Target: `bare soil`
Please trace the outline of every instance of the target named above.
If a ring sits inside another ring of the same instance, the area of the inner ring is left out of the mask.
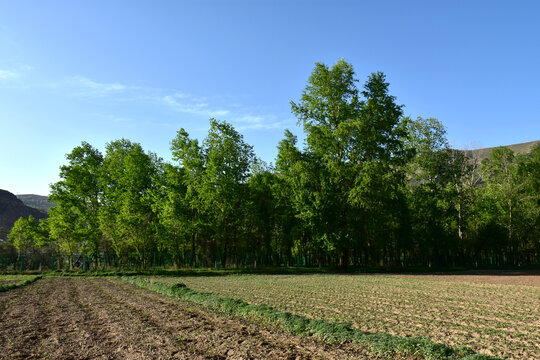
[[[365,351],[350,344],[330,345],[312,338],[293,336],[265,326],[239,319],[233,319],[139,288],[116,279],[92,278],[45,278],[30,285],[0,294],[0,358],[5,359],[325,359],[373,359]]]
[[[403,277],[411,277],[423,279],[428,279],[450,281],[475,283],[484,284],[507,285],[516,285],[540,287],[540,273],[536,272],[532,272],[528,273],[524,272],[489,272],[474,272],[469,274],[453,275],[400,275]]]
[[[481,354],[517,360],[540,360],[540,275],[536,272],[477,271],[453,275],[348,275],[326,274],[296,276],[292,275],[245,275],[202,277],[155,277],[150,280],[171,285],[179,282],[196,291],[242,300],[254,304],[267,304],[279,310],[311,318],[337,322],[350,322],[354,328],[371,333],[386,333],[398,336],[429,336],[432,341],[452,346],[465,346]]]
[[[5,285],[16,284],[18,283],[22,281],[20,280],[8,280],[0,279],[0,285]]]

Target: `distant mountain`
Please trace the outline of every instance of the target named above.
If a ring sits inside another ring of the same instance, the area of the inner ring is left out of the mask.
[[[535,147],[540,147],[540,140],[535,141],[503,146],[513,150],[515,154],[523,154],[528,153]],[[479,162],[486,158],[491,158],[491,154],[493,150],[498,147],[488,147],[490,148],[485,148],[470,150],[465,150],[466,154],[470,157],[474,157],[478,158]]]
[[[43,212],[48,213],[50,208],[56,206],[56,204],[47,200],[47,196],[36,195],[34,194],[24,194],[20,195],[17,195],[17,198],[21,200],[24,204],[30,207],[35,208]]]
[[[31,215],[37,219],[48,218],[47,214],[37,209],[27,206],[13,194],[4,190],[0,190],[0,226],[5,232],[9,233],[15,221],[21,217],[27,217]]]

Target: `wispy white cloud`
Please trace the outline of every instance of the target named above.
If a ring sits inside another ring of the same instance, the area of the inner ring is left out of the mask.
[[[82,86],[100,91],[108,92],[115,91],[121,91],[126,90],[127,86],[117,83],[102,83],[96,82],[87,78],[81,77],[77,77],[73,79],[77,81],[82,85]]]
[[[276,116],[272,114],[254,114],[248,109],[237,104],[232,105],[230,109],[227,109],[222,106],[212,106],[211,101],[206,98],[197,97],[183,93],[176,93],[165,95],[160,98],[161,102],[169,106],[179,112],[209,117],[214,117],[226,120],[231,123],[239,130],[259,130],[282,129],[294,123],[287,120],[277,120]]]
[[[83,76],[75,76],[66,79],[60,83],[56,83],[52,84],[53,87],[58,88],[62,88],[66,87],[70,88],[74,88],[78,91],[78,95],[88,96],[95,97],[103,97],[121,93],[131,88],[121,83],[113,82],[115,83],[110,83],[98,82]]]
[[[103,99],[110,101],[118,101],[162,107],[176,112],[203,118],[216,118],[220,120],[225,120],[232,124],[239,130],[260,130],[283,129],[294,125],[294,121],[287,119],[280,119],[273,114],[262,111],[239,104],[232,96],[225,96],[203,97],[184,92],[167,89],[139,86],[135,86],[118,82],[99,81],[85,76],[78,75],[69,77],[57,82],[50,82],[45,86],[67,96],[90,100]],[[130,119],[119,116],[108,120],[129,123]],[[0,79],[2,74],[0,71]]]
[[[235,118],[233,117],[230,121],[235,124],[238,130],[262,130],[283,129],[294,125],[294,122],[288,119],[286,120],[278,120],[275,116],[271,114],[265,115],[245,115]]]
[[[101,116],[103,117],[108,121],[116,123],[130,124],[133,123],[133,119],[129,118],[130,117],[111,115],[107,115],[105,116]]]
[[[0,79],[10,79],[18,77],[19,75],[17,72],[8,70],[4,70],[0,69]]]
[[[27,72],[32,70],[33,69],[31,66],[25,65],[20,65],[13,69],[8,70],[6,69],[0,69],[0,80],[12,79],[21,77],[22,76]]]
[[[185,113],[210,117],[222,117],[230,114],[230,110],[210,106],[205,98],[195,97],[191,95],[183,93],[173,93],[175,94],[165,95],[160,98],[163,103],[173,108],[174,110]]]
[[[120,116],[114,116],[110,118],[111,120],[112,121],[118,123],[129,123],[133,121],[129,118]]]
[[[235,118],[235,121],[239,123],[256,124],[260,124],[264,122],[266,118],[260,115],[242,115],[242,116]]]

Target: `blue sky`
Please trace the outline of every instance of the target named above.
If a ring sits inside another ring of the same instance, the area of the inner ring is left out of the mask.
[[[248,1],[81,1],[33,1],[3,0],[0,6],[0,188],[16,193],[48,194],[49,184],[58,180],[59,166],[65,163],[65,155],[84,140],[103,151],[107,142],[124,137],[140,143],[166,160],[170,159],[169,143],[182,126],[195,138],[204,139],[210,117],[231,122],[254,148],[257,155],[267,162],[273,162],[277,152],[276,147],[286,127],[301,137],[301,131],[290,111],[290,101],[299,98],[315,62],[333,63],[342,57],[355,66],[360,88],[372,71],[384,71],[390,84],[390,91],[405,108],[405,115],[438,118],[447,128],[449,141],[456,147],[486,147],[540,139],[540,25],[540,1]]]

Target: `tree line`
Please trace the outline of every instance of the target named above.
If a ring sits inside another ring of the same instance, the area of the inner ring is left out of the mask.
[[[299,255],[313,266],[395,266],[522,265],[538,264],[540,245],[540,148],[534,148],[529,154],[517,154],[505,147],[494,149],[490,158],[479,161],[474,152],[451,149],[448,143],[444,126],[434,118],[410,118],[404,116],[403,108],[390,93],[384,73],[372,73],[360,90],[352,64],[340,60],[333,66],[317,63],[299,100],[291,103],[291,108],[303,128],[306,140],[302,147],[288,129],[279,143],[275,165],[267,165],[256,157],[252,148],[230,123],[211,119],[207,137],[200,143],[181,128],[171,142],[172,162],[165,162],[155,154],[126,139],[108,142],[104,155],[86,141],[67,154],[67,164],[60,168],[60,181],[52,185],[49,199],[58,205],[50,209],[50,217],[39,223],[32,219],[19,218],[8,237],[20,254],[32,251],[45,251],[90,257],[97,265],[104,254],[130,254],[139,267],[148,267],[152,261],[151,254],[166,254],[177,267],[210,264],[237,266],[260,264],[285,264]]]

